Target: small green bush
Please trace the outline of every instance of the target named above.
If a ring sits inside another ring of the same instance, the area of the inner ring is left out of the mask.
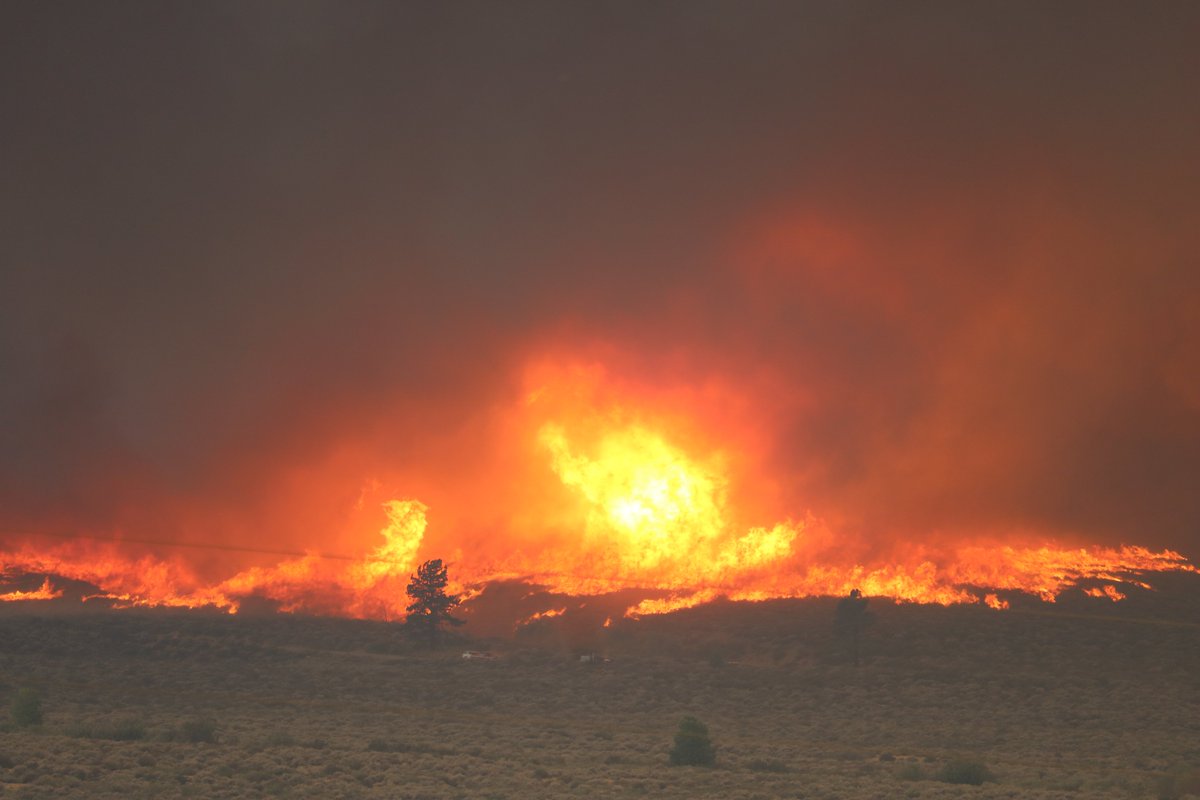
[[[937,780],[945,783],[967,785],[981,785],[985,782],[994,779],[987,767],[980,761],[955,760],[946,763],[937,775]]]
[[[670,764],[675,765],[688,765],[711,766],[715,763],[715,749],[710,740],[707,727],[693,716],[686,716],[680,722],[678,730],[674,737],[675,746],[670,753]]]
[[[196,743],[211,743],[216,741],[216,724],[209,720],[191,720],[183,723],[180,727],[180,739],[187,742]]]
[[[897,775],[900,780],[909,781],[922,781],[927,779],[928,777],[920,765],[914,762],[909,762],[898,771]]]
[[[11,704],[10,711],[13,722],[20,727],[25,727],[42,724],[43,716],[41,698],[38,692],[29,688],[23,688],[18,691]]]
[[[116,741],[134,741],[141,740],[146,738],[146,727],[141,721],[134,719],[119,720],[113,724],[110,730],[111,738]]]

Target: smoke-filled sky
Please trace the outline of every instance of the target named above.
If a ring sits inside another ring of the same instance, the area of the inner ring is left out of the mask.
[[[527,487],[541,479],[526,409],[548,382],[571,401],[677,423],[679,439],[738,466],[753,525],[810,513],[844,536],[888,544],[964,534],[1174,548],[1200,556],[1200,5],[1189,2],[687,3],[6,2],[0,14],[0,153],[0,534],[116,535],[155,540],[349,549],[379,521],[348,522],[366,494],[418,497],[429,505],[430,534],[461,546],[541,524]]]

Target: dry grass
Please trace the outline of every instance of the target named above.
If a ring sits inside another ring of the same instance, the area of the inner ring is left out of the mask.
[[[710,606],[670,618],[619,625],[600,635],[612,663],[594,666],[573,661],[550,628],[516,642],[481,643],[504,656],[495,662],[463,662],[456,651],[409,651],[389,625],[330,620],[135,613],[45,616],[11,613],[0,617],[0,703],[33,681],[43,697],[44,724],[0,731],[0,796],[17,798],[519,798],[556,797],[775,798],[1150,798],[1183,785],[1200,762],[1200,628],[1171,618],[1121,620],[1063,606],[1005,613],[969,608],[881,607],[858,670],[844,665],[830,636],[831,605],[822,601]],[[719,754],[715,769],[667,766],[672,737],[683,715],[696,715],[708,725]],[[996,778],[980,787],[937,781],[952,762],[982,762]]]

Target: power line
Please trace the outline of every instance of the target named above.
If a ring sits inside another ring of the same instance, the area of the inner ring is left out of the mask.
[[[314,551],[303,551],[187,541],[174,541],[142,537],[115,537],[81,533],[74,533],[15,531],[4,531],[5,536],[46,537],[64,540],[85,540],[102,542],[115,545],[134,544],[191,549],[197,549],[303,558],[315,558],[351,562],[368,562],[407,567],[409,563],[387,558],[372,558],[366,555],[360,556]],[[491,583],[510,580],[536,585],[541,581],[568,578],[577,581],[594,581],[605,586],[608,593],[627,589],[638,589],[666,592],[735,591],[744,588],[734,583],[691,583],[685,587],[663,587],[630,585],[615,577],[548,571],[538,571],[510,576],[504,571],[497,570],[503,577],[495,576],[481,582]]]
[[[67,540],[89,540],[117,544],[141,544],[155,546],[213,550],[297,557],[312,557],[324,559],[350,561],[368,561],[401,564],[393,559],[374,559],[364,556],[354,556],[343,554],[264,548],[258,547],[188,541],[172,541],[140,537],[123,537],[119,538],[83,533],[29,532],[4,531],[5,536],[48,537]]]

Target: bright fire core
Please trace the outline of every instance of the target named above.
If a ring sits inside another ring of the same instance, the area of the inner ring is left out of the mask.
[[[698,463],[653,432],[636,425],[603,433],[593,454],[575,452],[562,426],[549,424],[541,429],[539,439],[551,456],[553,468],[564,485],[578,492],[587,505],[585,529],[587,544],[605,566],[605,573],[625,582],[673,586],[712,582],[786,557],[800,527],[787,522],[768,529],[755,527],[739,535],[731,530],[727,506],[727,482],[718,465]]]
[[[529,402],[517,414],[528,452],[552,481],[546,492],[556,522],[544,531],[512,531],[510,545],[497,548],[456,546],[452,534],[429,541],[425,534],[438,515],[417,499],[391,499],[381,503],[379,541],[359,558],[330,557],[317,550],[270,565],[245,568],[217,580],[204,580],[185,557],[132,557],[120,546],[79,539],[47,548],[34,537],[22,546],[0,551],[0,575],[46,575],[39,589],[0,593],[0,601],[47,601],[62,598],[61,580],[85,582],[99,590],[83,599],[103,598],[118,605],[212,606],[235,612],[252,598],[286,611],[391,619],[403,616],[407,578],[423,559],[451,556],[452,578],[469,595],[492,580],[521,579],[557,593],[584,596],[640,588],[646,598],[628,608],[629,615],[661,613],[723,597],[742,600],[846,594],[851,588],[900,601],[932,603],[983,603],[996,609],[1008,606],[996,592],[1024,592],[1052,603],[1061,592],[1086,580],[1085,593],[1106,602],[1124,599],[1128,585],[1149,588],[1147,573],[1196,570],[1178,553],[1136,547],[1071,549],[1046,540],[999,544],[966,539],[951,546],[854,547],[810,513],[799,519],[757,519],[734,501],[736,481],[726,452],[683,443],[650,415],[637,415],[591,391],[571,390],[569,402]],[[554,396],[556,387],[539,387],[534,397]],[[537,617],[561,613],[549,607]]]

